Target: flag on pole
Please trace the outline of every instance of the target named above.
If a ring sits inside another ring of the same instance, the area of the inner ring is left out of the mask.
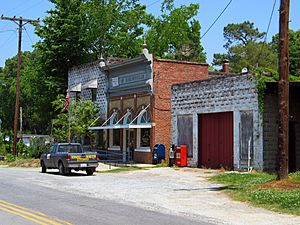
[[[63,111],[64,109],[64,111],[68,109],[69,105],[69,96],[67,93],[65,100]]]

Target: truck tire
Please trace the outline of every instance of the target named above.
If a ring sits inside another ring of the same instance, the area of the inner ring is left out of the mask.
[[[86,168],[86,172],[88,176],[89,176],[93,175],[94,171],[94,169],[90,168],[88,168],[87,170]]]
[[[66,175],[66,171],[64,166],[62,162],[59,162],[58,169],[59,167],[59,174],[62,175]]]
[[[43,161],[41,162],[42,172],[42,173],[46,173],[47,168],[46,167]]]

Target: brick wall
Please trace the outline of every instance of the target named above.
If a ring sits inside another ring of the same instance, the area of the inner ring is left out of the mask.
[[[183,61],[168,60],[156,59],[153,63],[154,78],[153,83],[154,88],[153,89],[152,109],[153,121],[155,125],[153,129],[153,145],[158,143],[162,143],[166,146],[167,154],[168,159],[168,152],[170,147],[171,141],[170,137],[174,134],[171,133],[171,101],[170,103],[171,95],[171,86],[174,84],[188,82],[190,81],[203,79],[208,77],[208,65],[204,63],[182,62]]]
[[[233,112],[234,130],[234,167],[237,169],[241,168],[245,166],[240,161],[240,132],[241,112],[248,111],[253,113],[253,158],[252,165],[257,168],[262,168],[262,160],[263,156],[262,149],[262,130],[260,117],[258,109],[258,104],[256,84],[255,83],[250,75],[226,75],[224,76],[214,77],[206,80],[198,81],[182,84],[172,86],[172,97],[171,101],[172,107],[172,143],[176,145],[177,143],[177,115],[189,115],[193,116],[193,158],[190,160],[189,165],[194,166],[198,166],[198,114],[207,113],[229,112]]]

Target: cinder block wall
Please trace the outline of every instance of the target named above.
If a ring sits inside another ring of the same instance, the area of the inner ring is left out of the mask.
[[[263,118],[264,124],[263,123],[264,130],[263,128],[264,134],[263,132],[264,138],[264,170],[269,171],[275,171],[276,167],[277,148],[278,148],[277,144],[278,132],[278,98],[277,93],[273,92],[274,93],[268,93],[265,95],[264,114],[264,120]]]
[[[106,117],[107,109],[107,102],[106,93],[107,87],[106,83],[105,74],[100,70],[99,65],[99,61],[95,61],[95,62],[85,64],[71,68],[68,73],[68,88],[74,87],[75,86],[81,83],[83,87],[83,85],[92,80],[97,79],[98,84],[96,102],[100,108],[101,113],[104,119]],[[80,98],[84,100],[92,100],[92,94],[90,89],[82,89],[81,93],[80,94]],[[75,93],[70,93],[72,99],[73,98],[75,97]]]
[[[251,76],[249,75],[225,75],[223,76],[215,77],[205,80],[192,82],[183,84],[173,85],[172,90],[172,97],[171,101],[172,107],[172,135],[172,143],[176,145],[177,143],[177,115],[193,115],[193,159],[189,162],[190,166],[198,166],[198,114],[207,113],[229,112],[233,112],[234,128],[234,168],[239,169],[245,167],[240,163],[239,149],[240,133],[239,135],[240,113],[242,111],[253,111],[253,135],[254,139],[253,144],[253,154],[254,152],[253,166],[257,168],[262,168],[263,145],[262,144],[262,129],[260,116],[258,108],[258,102],[256,85]]]
[[[278,101],[278,97],[277,84],[272,83],[267,85],[268,89],[267,87],[265,98],[264,121],[264,170],[269,171],[275,171],[276,169],[277,158],[278,140],[278,122],[279,118],[278,114],[279,110]],[[291,121],[295,121],[296,155],[296,169],[300,171],[300,100],[300,85],[296,85],[290,84],[290,116],[292,116]]]
[[[166,146],[166,158],[170,157],[169,156],[169,150],[171,142],[171,138],[170,137],[174,135],[171,131],[171,86],[174,84],[181,83],[208,78],[208,64],[204,63],[199,63],[189,62],[170,60],[156,59],[153,63],[154,78],[153,79],[154,93],[153,97],[152,102],[153,107],[152,118],[155,123],[153,130],[153,144],[161,143]]]

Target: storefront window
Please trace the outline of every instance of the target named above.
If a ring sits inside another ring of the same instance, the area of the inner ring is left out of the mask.
[[[150,145],[150,129],[146,128],[142,128],[144,129],[141,129],[140,142],[140,147],[149,147]]]
[[[95,102],[96,101],[97,93],[97,89],[91,89],[91,92],[92,102]]]
[[[120,146],[120,129],[113,129],[113,144],[112,142],[113,146]]]

